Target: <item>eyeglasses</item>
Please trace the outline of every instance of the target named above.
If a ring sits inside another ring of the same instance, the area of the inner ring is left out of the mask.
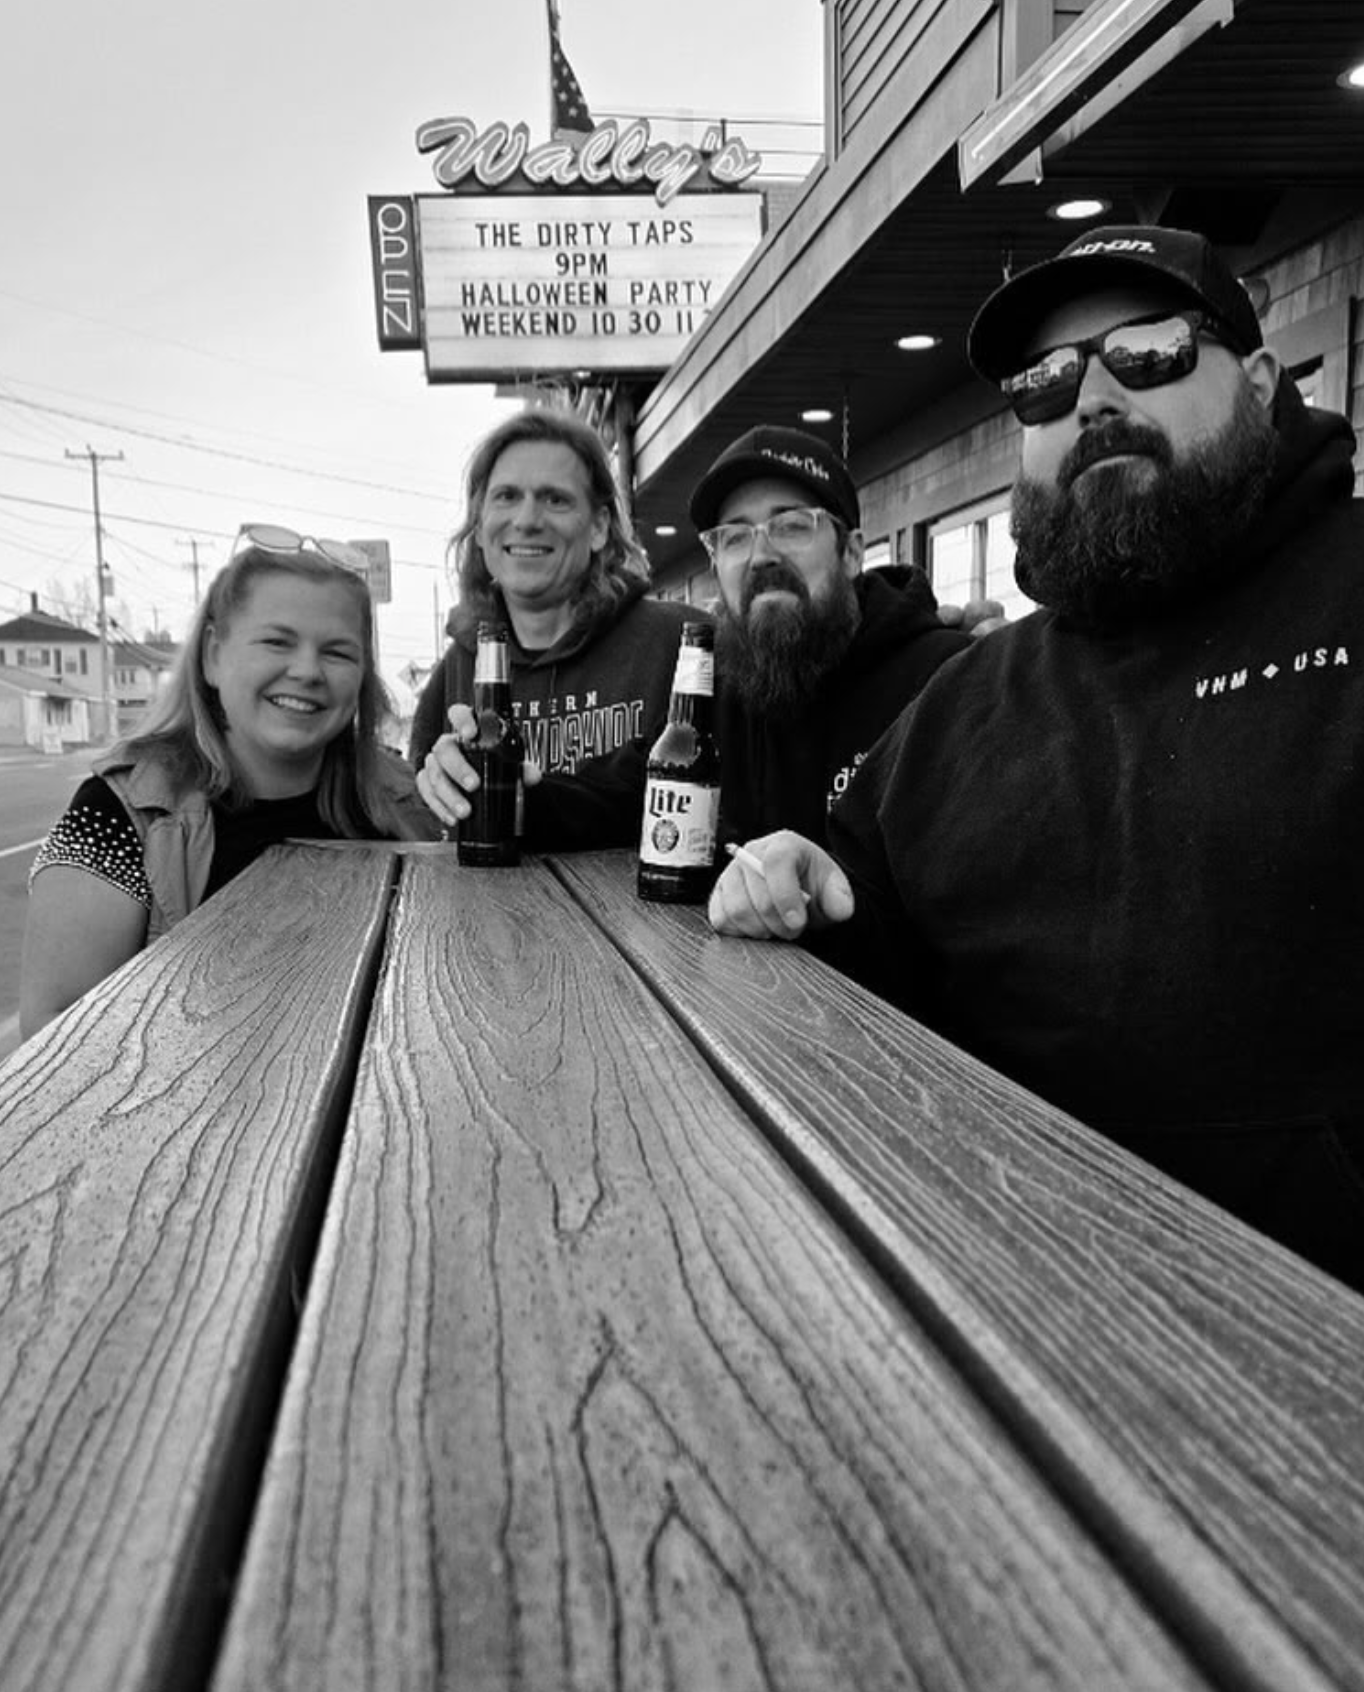
[[[369,574],[369,558],[360,548],[335,540],[303,536],[283,526],[264,524],[245,524],[239,529],[237,540],[238,549],[242,542],[276,554],[291,555],[313,551],[328,561],[367,579]]]
[[[822,519],[839,526],[836,519],[822,508],[794,508],[776,514],[765,522],[754,524],[743,522],[722,524],[702,532],[700,537],[713,563],[740,567],[751,561],[759,534],[764,535],[772,547],[779,552],[799,552],[812,544]]]
[[[1185,378],[1198,366],[1198,333],[1217,335],[1211,318],[1196,310],[1140,318],[1113,327],[1094,337],[1055,347],[999,385],[1020,421],[1031,426],[1062,417],[1075,407],[1089,358],[1094,356],[1124,388],[1140,391],[1157,387]]]

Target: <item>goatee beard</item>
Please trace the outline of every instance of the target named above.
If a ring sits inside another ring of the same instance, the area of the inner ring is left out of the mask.
[[[859,613],[853,582],[840,574],[826,598],[813,600],[803,577],[791,566],[777,562],[754,571],[746,584],[744,600],[737,616],[722,601],[717,618],[716,659],[727,689],[732,690],[751,713],[768,717],[791,715],[808,703],[814,690],[847,652],[858,627]],[[770,602],[753,615],[753,604],[761,594],[779,589],[792,595],[795,604]]]
[[[1012,530],[1017,546],[1014,576],[1029,597],[1076,622],[1098,628],[1122,627],[1196,600],[1243,565],[1243,542],[1262,508],[1275,461],[1278,436],[1248,386],[1239,393],[1232,417],[1222,433],[1177,458],[1163,433],[1119,418],[1084,431],[1061,465],[1055,487],[1020,477],[1013,492]],[[1122,452],[1141,457],[1144,467],[1127,460],[1100,462]]]

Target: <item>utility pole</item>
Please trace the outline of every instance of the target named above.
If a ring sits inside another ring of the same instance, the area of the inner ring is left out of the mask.
[[[199,543],[197,538],[191,537],[187,539],[180,539],[177,544],[186,545],[192,550],[192,563],[190,567],[193,573],[194,587],[194,605],[197,609],[200,597],[200,568],[198,547]]]
[[[106,582],[102,548],[102,529],[99,498],[98,465],[102,461],[121,461],[124,453],[100,454],[88,445],[84,452],[66,450],[65,456],[70,459],[87,458],[91,467],[97,582],[98,627],[101,653],[103,724],[105,739],[116,738],[116,713],[112,685],[113,679],[106,605]]]

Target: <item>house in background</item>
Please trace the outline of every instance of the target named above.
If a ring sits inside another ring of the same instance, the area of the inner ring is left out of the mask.
[[[179,650],[175,645],[139,641],[123,638],[114,643],[112,655],[118,733],[122,735],[134,730],[146,709],[164,688]]]
[[[4,682],[0,707],[0,744],[25,745],[51,750],[90,743],[104,736],[104,678],[99,637],[40,610],[34,594],[29,611],[0,625],[0,676]]]
[[[0,664],[0,747],[26,746],[51,752],[92,743],[92,707],[98,709],[99,701],[52,677],[33,670]]]

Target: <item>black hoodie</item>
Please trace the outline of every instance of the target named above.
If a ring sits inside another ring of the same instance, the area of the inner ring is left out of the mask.
[[[830,846],[851,875],[859,908],[852,923],[828,936],[840,963],[1003,1071],[1364,1288],[1364,545],[1364,502],[1352,500],[1354,434],[1342,417],[1308,410],[1286,382],[1275,405],[1281,452],[1266,507],[1241,548],[1241,571],[1208,595],[1142,626],[1097,634],[1041,610],[980,642],[933,683],[872,758],[833,822]]]
[[[686,620],[710,620],[699,608],[647,597],[641,581],[604,616],[570,630],[548,649],[529,651],[520,647],[511,631],[510,658],[513,701],[528,755],[547,772],[571,772],[583,761],[606,754],[642,734],[665,715],[682,625]],[[447,713],[451,704],[471,701],[477,628],[460,628],[453,611],[447,628],[453,640],[423,690],[414,718],[409,760],[417,769],[448,724]]]
[[[970,638],[939,623],[936,600],[922,571],[899,566],[865,572],[854,581],[861,619],[849,650],[796,712],[775,717],[757,716],[726,685],[722,669],[717,664],[716,721],[721,767],[721,830],[725,839],[750,839],[784,826],[823,841],[829,805],[841,794],[871,746],[944,661],[971,645]],[[661,720],[620,754],[580,766],[574,777],[547,780],[526,794],[527,843],[539,849],[598,847],[638,843],[648,749]]]
[[[717,680],[717,720],[722,772],[721,823],[727,837],[746,841],[786,827],[823,843],[829,810],[875,743],[943,662],[971,644],[969,637],[940,624],[937,603],[924,572],[908,566],[870,570],[854,579],[861,619],[848,651],[795,712],[774,717],[755,714],[727,687],[722,673]]]

